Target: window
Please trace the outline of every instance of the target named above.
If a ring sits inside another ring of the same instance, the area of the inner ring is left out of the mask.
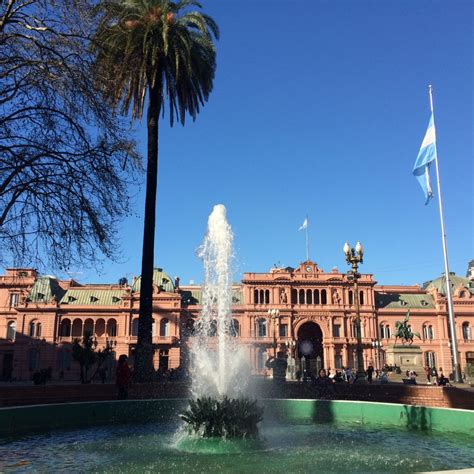
[[[353,291],[351,290],[350,289],[348,293],[349,305],[353,305]]]
[[[260,304],[264,304],[264,291],[263,289],[259,291],[259,302]]]
[[[340,337],[340,333],[341,325],[339,324],[333,324],[333,337]]]
[[[35,333],[35,321],[31,321],[29,324],[28,335],[30,337],[34,337]]]
[[[262,371],[265,369],[265,365],[267,357],[266,358],[266,353],[263,349],[259,349],[257,352],[257,369],[258,371]]]
[[[70,370],[71,366],[71,353],[68,349],[63,348],[59,351],[58,356],[58,368],[61,370]]]
[[[432,368],[435,368],[436,366],[436,356],[434,352],[430,351],[426,352],[425,353],[425,366]]]
[[[321,292],[321,304],[325,305],[326,303],[327,305],[327,293],[325,289],[324,288]]]
[[[305,304],[305,290],[301,289],[299,292],[299,304]]]
[[[270,292],[269,290],[265,290],[265,304],[269,304],[270,302]]]
[[[319,304],[320,302],[319,294],[319,290],[315,289],[313,295],[314,293],[314,304]]]
[[[28,351],[28,362],[29,370],[31,371],[39,369],[40,361],[39,355],[40,356],[38,349],[33,348]]]
[[[468,322],[464,322],[462,325],[462,332],[463,338],[466,342],[467,341],[471,340],[471,330],[470,326]]]
[[[258,291],[256,288],[254,291],[254,304],[258,304]]]
[[[296,289],[292,289],[291,292],[291,303],[293,304],[297,304],[297,298],[298,294]]]
[[[107,321],[107,335],[111,337],[116,337],[117,335],[117,324],[115,319],[110,319],[112,320]]]
[[[306,303],[308,304],[312,304],[312,290],[308,289],[306,292]]]
[[[15,293],[14,293],[10,295],[10,307],[14,307],[18,306],[19,302],[19,294]]]
[[[262,318],[257,320],[257,333],[258,337],[266,337],[267,335],[267,321],[264,319]]]
[[[431,340],[434,339],[434,331],[432,326],[430,325],[423,325],[423,338],[427,340]]]
[[[362,291],[360,291],[359,296],[359,301],[360,305],[364,305],[364,292]]]
[[[63,337],[69,337],[71,334],[71,323],[69,319],[65,319],[61,321],[60,326],[60,336]]]
[[[230,325],[230,329],[229,332],[232,337],[238,337],[240,334],[240,325],[238,321],[239,320],[233,319]]]
[[[16,333],[16,322],[14,321],[10,321],[7,326],[7,339],[11,341],[15,341]]]
[[[353,337],[357,338],[359,337],[363,337],[363,328],[361,324],[357,324],[356,320],[355,322],[354,320],[352,325],[353,333]]]
[[[381,323],[380,326],[380,338],[383,339],[390,339],[391,335],[391,331],[390,326],[386,323]]]
[[[286,324],[280,324],[279,327],[279,336],[282,337],[288,337],[288,325]]]
[[[36,325],[36,337],[40,337],[41,336],[42,326],[40,322],[39,321]]]
[[[163,318],[160,322],[160,337],[165,337],[169,336],[169,329],[170,323],[168,319],[167,318]]]
[[[138,318],[134,318],[132,322],[131,335],[135,337],[139,336],[138,335]]]

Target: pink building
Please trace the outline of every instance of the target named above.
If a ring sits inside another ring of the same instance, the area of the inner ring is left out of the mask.
[[[78,369],[71,357],[71,341],[91,333],[99,348],[110,345],[116,358],[124,353],[132,357],[137,338],[140,279],[113,285],[83,285],[73,280],[58,280],[52,276],[38,275],[33,269],[7,269],[6,274],[0,277],[0,380],[30,380],[37,370],[51,367],[53,379],[78,380]],[[265,361],[276,350],[284,350],[289,356],[291,374],[304,367],[313,371],[320,367],[339,368],[345,366],[355,367],[357,338],[354,323],[356,313],[353,284],[347,279],[347,275],[336,270],[325,272],[309,260],[294,268],[273,268],[267,273],[244,273],[241,285],[234,286],[233,313],[235,335],[246,347],[255,374],[265,374]],[[378,286],[372,275],[364,273],[359,280],[359,295],[364,364],[383,365],[387,346],[394,343],[393,335],[396,321],[402,320],[409,308],[411,328],[422,336],[414,342],[421,347],[426,365],[440,367],[449,372],[451,361],[444,280],[440,277],[422,286]],[[201,290],[199,286],[180,286],[158,267],[154,274],[154,309],[153,342],[155,346],[155,368],[174,368],[188,365],[187,349],[192,342],[192,327],[200,312]],[[474,342],[472,332],[474,324],[474,276],[471,261],[467,278],[452,275],[456,324],[461,365],[474,364]],[[113,360],[108,367],[109,377],[113,377]]]

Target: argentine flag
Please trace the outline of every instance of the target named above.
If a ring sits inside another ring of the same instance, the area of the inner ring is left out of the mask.
[[[431,162],[435,160],[436,156],[436,136],[433,113],[431,113],[429,124],[413,169],[413,173],[419,182],[425,195],[426,200],[425,204],[427,204],[433,196],[433,194],[430,183],[429,171]]]

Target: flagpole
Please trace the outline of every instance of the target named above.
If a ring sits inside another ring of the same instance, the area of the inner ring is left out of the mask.
[[[307,215],[306,217],[306,221],[307,223],[305,231],[306,231],[306,261],[309,261],[309,240],[308,233],[309,221]]]
[[[438,198],[440,218],[445,271],[446,291],[447,304],[448,306],[449,322],[451,337],[451,344],[454,379],[456,383],[461,383],[462,379],[458,355],[458,347],[452,297],[452,292],[450,278],[445,230],[443,212],[439,170],[438,162],[437,143],[436,139],[434,143],[435,149],[435,165],[437,180]],[[432,92],[432,86],[429,85],[430,106],[433,119],[433,124],[436,131]]]

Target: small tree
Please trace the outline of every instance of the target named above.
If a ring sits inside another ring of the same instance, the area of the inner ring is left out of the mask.
[[[105,361],[110,357],[111,349],[108,345],[102,349],[96,350],[97,342],[92,339],[92,336],[87,334],[83,338],[82,343],[80,339],[76,339],[73,341],[72,354],[73,359],[79,363],[80,367],[80,379],[83,384],[88,383],[92,380]],[[95,366],[95,370],[90,378],[88,378],[89,370]]]

